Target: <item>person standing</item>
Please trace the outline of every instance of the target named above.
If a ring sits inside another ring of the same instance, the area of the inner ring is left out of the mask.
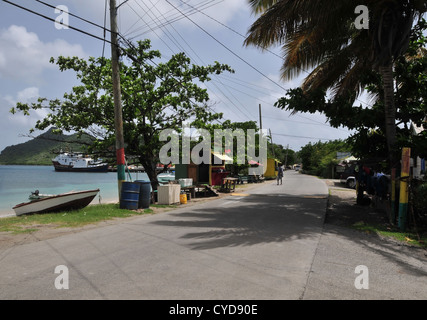
[[[279,185],[279,181],[281,185],[282,183],[283,173],[284,171],[283,166],[279,165],[278,169],[277,180],[277,185]]]

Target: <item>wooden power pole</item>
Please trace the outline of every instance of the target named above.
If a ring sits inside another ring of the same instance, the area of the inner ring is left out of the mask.
[[[119,56],[117,19],[117,9],[115,0],[110,0],[111,45],[112,73],[113,94],[114,98],[115,123],[116,145],[117,173],[119,198],[120,200],[122,182],[126,180],[125,173],[125,160],[124,143],[123,126],[122,109],[121,96],[120,79],[119,60]]]

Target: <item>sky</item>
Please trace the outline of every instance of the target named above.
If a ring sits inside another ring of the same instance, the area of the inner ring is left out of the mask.
[[[165,60],[180,52],[185,52],[196,65],[208,65],[216,61],[230,65],[235,70],[234,74],[225,73],[215,77],[206,85],[213,110],[224,113],[223,119],[238,122],[253,120],[260,124],[260,109],[261,113],[262,128],[271,132],[273,142],[296,151],[310,142],[345,139],[352,133],[345,128],[331,128],[322,114],[294,114],[274,107],[274,103],[286,93],[286,89],[295,88],[301,84],[305,73],[291,81],[283,81],[280,76],[282,61],[280,47],[274,47],[267,51],[242,45],[248,30],[257,17],[252,12],[247,0],[117,0],[119,34],[132,41],[151,39],[152,49],[159,50]],[[33,102],[39,97],[51,99],[60,98],[79,83],[72,71],[60,72],[56,65],[49,63],[50,57],[75,56],[82,58],[105,56],[110,58],[111,44],[102,42],[104,19],[106,15],[106,27],[110,28],[108,0],[46,0],[41,2],[34,0],[7,0],[54,20],[66,17],[55,11],[56,6],[64,6],[69,10],[68,21],[69,25],[84,31],[101,39],[70,29],[61,28],[52,21],[5,2],[0,1],[0,152],[6,147],[27,141],[29,132],[36,122],[46,116],[46,111],[31,112],[30,117],[19,113],[13,115],[8,111],[19,102]],[[82,18],[96,25],[81,20],[74,16]],[[111,39],[108,31],[105,39]],[[35,130],[34,135],[43,133]]]

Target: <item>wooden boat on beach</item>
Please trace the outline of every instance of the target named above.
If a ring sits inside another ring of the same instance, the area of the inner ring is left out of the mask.
[[[25,214],[39,213],[58,212],[66,210],[75,210],[83,208],[90,204],[90,203],[95,197],[98,193],[100,189],[96,189],[92,190],[78,191],[73,191],[60,194],[56,195],[52,195],[41,197],[32,201],[27,202],[18,204],[15,206],[13,208],[17,216]]]

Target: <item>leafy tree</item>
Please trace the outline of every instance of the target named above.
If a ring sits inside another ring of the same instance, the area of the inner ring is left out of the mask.
[[[123,129],[127,156],[137,156],[144,167],[155,190],[158,184],[156,166],[159,161],[159,151],[164,143],[159,140],[160,132],[165,129],[180,131],[184,122],[208,123],[222,117],[222,114],[211,112],[207,104],[209,99],[207,91],[196,84],[209,81],[210,74],[219,74],[225,71],[234,72],[229,66],[216,62],[212,65],[204,66],[190,65],[190,59],[183,53],[174,54],[168,62],[157,62],[153,61],[162,57],[159,51],[151,49],[150,40],[139,41],[137,45],[123,50],[130,63],[121,62],[120,69],[123,116]],[[36,123],[35,129],[43,130],[54,125],[61,131],[92,132],[98,138],[93,147],[103,151],[114,145],[114,110],[111,75],[111,59],[90,57],[87,61],[76,57],[61,57],[51,59],[51,63],[56,63],[61,71],[73,70],[82,84],[72,88],[71,92],[65,93],[63,99],[49,100],[45,98],[39,98],[37,103],[28,104],[20,103],[11,112],[21,111],[28,115],[31,109],[35,110],[45,108],[51,111],[44,119]]]
[[[248,147],[254,148],[256,155],[259,151],[259,133],[257,133],[259,129],[255,121],[237,122],[233,122],[229,120],[226,120],[220,124],[209,124],[197,123],[198,126],[207,129],[210,133],[211,137],[215,137],[215,130],[221,130],[225,134],[222,139],[222,143],[219,147],[223,153],[227,154],[228,156],[233,155],[233,164],[226,164],[227,170],[231,171],[232,175],[236,175],[246,170],[249,166],[247,157],[248,153]],[[255,142],[248,141],[246,134],[247,134],[248,130],[255,130]],[[225,145],[226,141],[232,141],[232,146]],[[212,141],[212,150],[215,150],[215,141]],[[239,138],[233,134],[240,133],[239,137],[245,139],[239,140]],[[238,157],[244,155],[244,159]],[[254,143],[254,145],[249,145],[250,143]],[[230,147],[230,150],[226,149]]]
[[[289,110],[313,113],[317,111],[324,113],[332,126],[337,127],[343,125],[358,132],[349,139],[354,155],[361,158],[385,159],[387,148],[385,131],[384,106],[383,100],[379,99],[370,107],[353,105],[352,101],[342,97],[328,100],[326,91],[322,89],[313,90],[304,92],[301,88],[288,90],[286,97],[282,97],[275,106]],[[425,123],[427,111],[427,56],[425,47],[427,40],[423,33],[427,24],[423,19],[413,30],[409,47],[407,53],[396,61],[394,75],[397,89],[394,95],[394,99],[397,103],[396,113],[397,127],[397,144],[399,148],[405,146],[411,147],[416,155],[427,157],[426,131],[414,136],[411,130],[411,123],[418,125]],[[382,96],[382,81],[379,73],[367,70],[361,76],[361,82],[372,95]]]
[[[248,0],[254,12],[262,14],[251,26],[245,45],[258,45],[263,48],[276,44],[282,45],[285,57],[282,69],[282,76],[287,79],[297,77],[303,70],[312,69],[302,85],[303,93],[319,90],[330,90],[334,99],[345,99],[354,102],[363,87],[363,80],[360,76],[367,70],[377,70],[382,78],[384,127],[390,161],[392,164],[396,156],[396,135],[395,104],[393,92],[393,63],[407,50],[411,28],[416,18],[420,18],[427,10],[427,2],[423,0],[366,0],[362,1],[344,0],[339,1],[329,0],[302,0],[298,1],[286,0]],[[355,11],[356,5],[365,5],[369,10],[369,29],[357,28],[354,23],[357,17]]]
[[[345,141],[339,140],[333,140],[335,141],[322,142],[318,142],[314,144],[310,143],[302,147],[298,154],[301,159],[302,165],[302,169],[306,172],[310,174],[325,177],[332,177],[332,172],[336,164],[338,163],[337,158],[337,152],[345,152],[349,151],[350,147]]]
[[[297,162],[296,161],[296,154],[293,150],[286,147],[286,149],[283,145],[271,143],[269,141],[268,148],[268,156],[276,159],[280,161],[284,166],[286,162],[286,164],[288,165],[292,165]]]

